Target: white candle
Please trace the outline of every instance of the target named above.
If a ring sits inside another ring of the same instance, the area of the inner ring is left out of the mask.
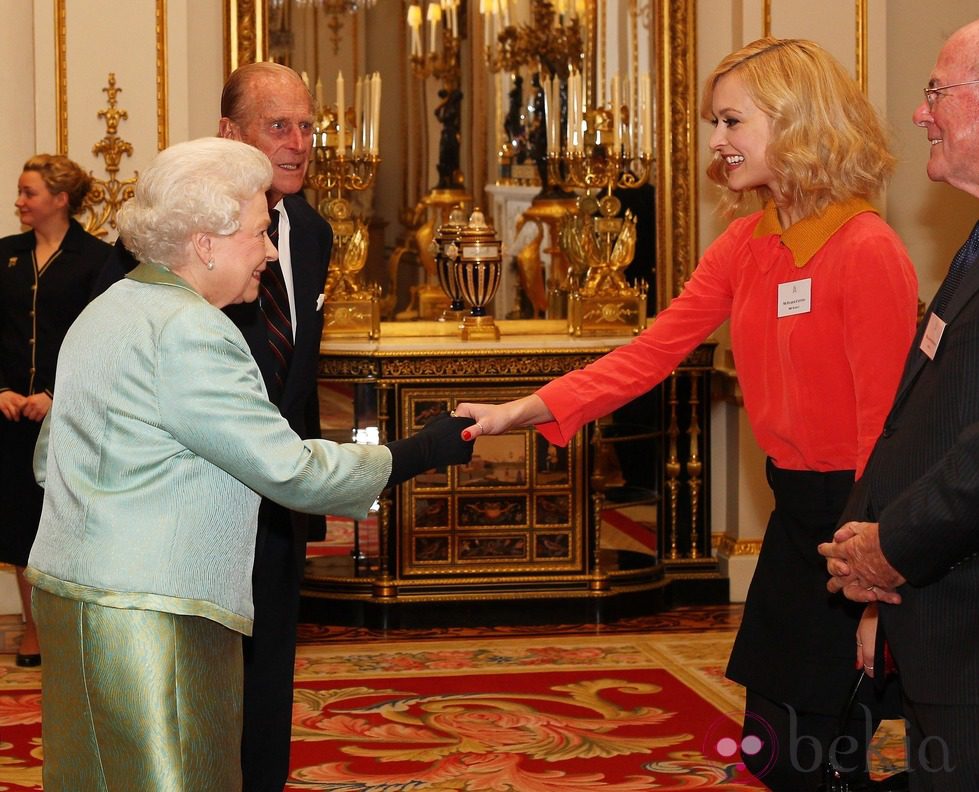
[[[577,140],[577,113],[575,87],[577,79],[577,75],[574,71],[568,75],[566,89],[567,105],[566,142],[565,146],[567,151],[572,152],[576,150]],[[559,86],[556,92],[556,96],[560,104]]]
[[[421,56],[422,52],[420,29],[422,21],[422,13],[421,6],[417,4],[413,4],[409,7],[407,20],[411,33],[411,56]]]
[[[317,77],[315,88],[315,94],[316,104],[318,108],[323,108],[323,87],[321,78]]]
[[[602,8],[598,8],[596,16],[597,16],[596,27],[597,31],[596,38],[598,49],[597,59],[596,63],[600,66],[606,63],[605,28],[603,23],[605,14]],[[606,100],[605,94],[607,77],[603,69],[601,73],[597,74],[596,90],[600,93],[595,97],[596,107],[603,107]]]
[[[375,155],[379,154],[379,125],[381,90],[381,78],[380,73],[376,72],[372,79],[372,114],[371,153]]]
[[[364,133],[364,126],[362,116],[363,105],[362,98],[364,82],[362,77],[358,77],[355,83],[354,100],[354,125],[351,143],[352,153],[356,154],[360,147]]]
[[[429,39],[430,43],[429,52],[436,52],[436,44],[437,40],[436,36],[439,23],[441,19],[441,8],[437,0],[432,0],[429,4],[427,14],[427,19],[429,23]]]
[[[612,76],[612,144],[614,153],[618,155],[620,148],[620,114],[621,110],[619,74]]]
[[[337,83],[337,150],[338,154],[342,154],[345,147],[345,107],[344,84],[342,72],[338,72]]]
[[[553,90],[554,77],[549,77],[541,82],[541,86],[544,90],[544,127],[547,137],[547,150],[548,156],[554,152],[554,97],[550,95]]]
[[[643,77],[642,81],[645,97],[643,109],[644,142],[643,151],[648,156],[652,156],[652,137],[653,133],[652,116],[652,105],[651,80],[650,76],[647,72]]]
[[[549,85],[551,106],[553,111],[549,119],[549,137],[553,138],[553,146],[552,150],[556,154],[560,153],[561,147],[562,126],[561,121],[561,82],[559,77],[556,75],[551,78]],[[566,137],[570,129],[570,106],[568,107],[569,115],[566,121],[563,131]]]
[[[363,101],[364,105],[364,150],[369,154],[373,153],[373,135],[374,119],[373,96],[374,86],[373,88],[374,74],[366,76],[363,87],[364,93]]]

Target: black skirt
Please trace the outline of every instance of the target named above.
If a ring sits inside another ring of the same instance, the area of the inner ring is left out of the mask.
[[[41,423],[23,418],[15,423],[0,416],[0,562],[22,566],[26,566],[29,553],[37,533],[43,499],[43,489],[37,485],[33,470],[33,456],[41,425]]]
[[[801,712],[837,715],[841,710],[854,672],[856,656],[856,629],[864,606],[827,591],[826,559],[818,554],[817,545],[831,540],[854,482],[854,471],[825,472],[780,470],[769,461],[767,467],[768,480],[775,496],[775,508],[769,520],[756,569],[746,599],[743,619],[730,657],[726,677],[776,702],[790,705]]]

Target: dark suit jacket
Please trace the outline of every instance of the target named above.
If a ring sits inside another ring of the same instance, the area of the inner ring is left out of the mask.
[[[881,607],[881,623],[898,665],[902,688],[914,702],[973,705],[979,703],[979,505],[979,266],[971,267],[945,310],[947,324],[933,361],[920,350],[921,339],[931,314],[930,308],[915,337],[895,401],[865,471],[850,497],[842,519],[879,522],[882,550],[889,561],[909,581],[901,587],[902,605]]]
[[[301,195],[289,195],[283,199],[290,225],[290,250],[296,311],[295,346],[279,407],[292,428],[304,439],[321,437],[317,380],[323,319],[320,297],[323,293],[332,246],[333,235],[331,227]],[[264,320],[257,301],[251,303],[228,306],[224,310],[241,330],[256,360],[268,389],[274,368]],[[309,530],[313,538],[321,538],[324,530],[323,517],[292,513],[292,522],[298,538],[305,542]]]

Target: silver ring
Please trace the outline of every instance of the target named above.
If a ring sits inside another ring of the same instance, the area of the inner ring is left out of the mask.
[[[874,666],[864,664],[864,669],[868,671],[872,671],[874,670]]]
[[[872,586],[867,586],[865,590],[869,591],[873,591],[875,588],[875,586],[871,585]]]
[[[863,647],[863,643],[862,642],[858,640],[857,642],[857,646],[859,647]]]
[[[484,430],[480,422],[476,421],[475,426],[479,427],[481,434]]]

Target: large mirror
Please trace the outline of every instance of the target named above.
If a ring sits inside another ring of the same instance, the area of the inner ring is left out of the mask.
[[[226,0],[226,70],[254,60],[274,59],[307,74],[314,94],[323,106],[335,106],[338,91],[345,90],[346,104],[353,106],[356,86],[378,74],[382,87],[376,178],[370,188],[350,197],[354,206],[370,215],[369,279],[419,280],[417,272],[395,272],[399,246],[419,248],[417,233],[426,199],[442,187],[463,192],[474,206],[486,207],[492,215],[502,171],[496,119],[507,111],[500,106],[514,86],[510,75],[487,68],[485,42],[494,40],[494,33],[484,21],[477,0],[460,0],[453,9],[455,27],[461,31],[457,52],[459,88],[464,100],[453,122],[463,132],[454,163],[445,164],[446,118],[453,117],[453,92],[438,70],[439,63],[428,63],[427,77],[413,49],[435,48],[430,16],[420,20],[413,37],[410,0]],[[650,109],[653,199],[640,209],[655,232],[654,310],[664,307],[679,290],[696,262],[696,167],[695,36],[692,0],[619,0],[641,23],[631,31],[623,25],[623,35],[644,38],[639,48],[652,62]],[[559,9],[576,6],[600,27],[621,24],[618,14],[606,14],[605,0],[568,0],[551,4]],[[418,318],[417,294],[414,308],[405,305],[406,283],[387,282],[392,301],[384,318]],[[600,60],[593,33],[591,61]],[[510,221],[500,216],[494,219],[498,227]],[[515,229],[497,228],[503,238]],[[420,9],[439,4],[425,2]],[[441,25],[448,30],[448,15]]]

